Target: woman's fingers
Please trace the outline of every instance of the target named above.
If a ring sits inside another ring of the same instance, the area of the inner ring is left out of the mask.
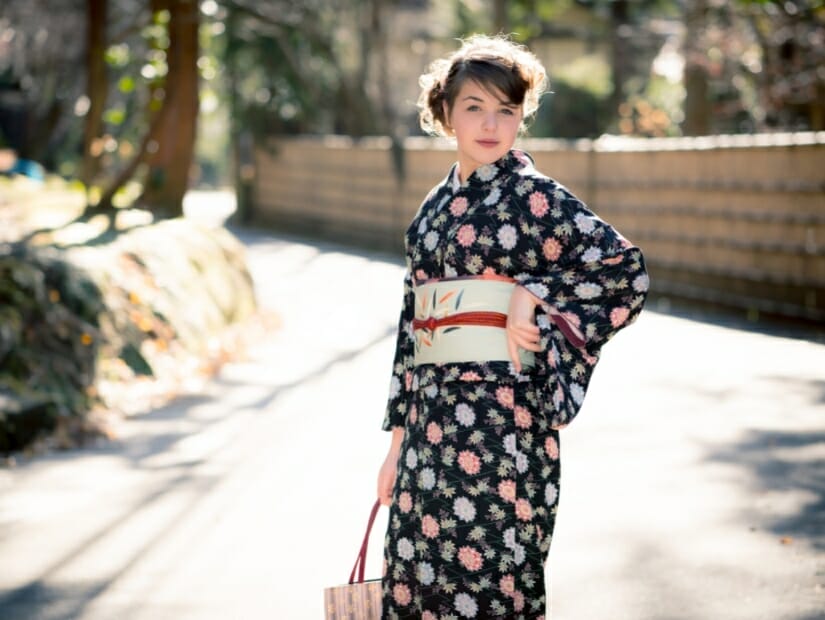
[[[382,470],[381,474],[378,481],[378,497],[382,505],[389,506],[391,502],[392,488],[394,481],[394,479],[388,476],[386,472]]]
[[[541,352],[540,337],[540,333],[538,327],[529,325],[522,327],[508,326],[507,331],[507,339],[508,353],[516,371],[521,373],[521,360],[518,352],[519,348],[536,353]]]
[[[508,326],[507,332],[508,340],[512,340],[520,347],[535,352],[541,351],[540,343],[540,331],[538,327],[534,325],[526,325],[524,326]]]
[[[508,353],[513,364],[514,368],[517,373],[520,373],[522,371],[520,357],[518,353],[518,346],[514,340],[510,335],[508,330],[507,345],[508,349]]]
[[[514,290],[510,300],[506,329],[508,353],[516,371],[521,373],[521,362],[518,352],[519,348],[533,352],[541,352],[540,331],[535,322],[535,308],[539,301],[529,291],[517,285]]]
[[[396,476],[396,467],[394,458],[388,456],[380,469],[377,482],[377,495],[381,504],[388,507],[392,501],[392,494]]]

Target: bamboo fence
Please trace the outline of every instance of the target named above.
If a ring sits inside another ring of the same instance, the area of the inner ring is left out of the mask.
[[[643,250],[650,270],[653,294],[686,298],[825,323],[825,132],[665,139],[631,139],[612,137],[574,142],[529,138],[518,143],[535,158],[538,169],[566,186]],[[252,218],[254,223],[373,248],[401,252],[404,231],[429,189],[443,178],[454,159],[454,147],[447,140],[408,138],[396,146],[387,138],[352,139],[338,136],[282,138],[257,151]]]

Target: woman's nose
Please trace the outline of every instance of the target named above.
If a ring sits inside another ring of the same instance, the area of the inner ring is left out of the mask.
[[[494,129],[497,125],[497,121],[495,113],[484,114],[483,127],[485,128]]]

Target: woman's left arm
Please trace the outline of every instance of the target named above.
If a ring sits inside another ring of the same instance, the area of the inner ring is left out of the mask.
[[[596,215],[574,196],[559,186],[552,185],[548,188],[539,188],[540,198],[530,199],[535,205],[540,199],[548,202],[548,216],[533,219],[529,224],[538,230],[540,249],[539,270],[515,275],[517,282],[527,290],[573,346],[596,353],[601,346],[621,329],[634,321],[642,309],[648,290],[649,281],[642,252],[611,226]]]

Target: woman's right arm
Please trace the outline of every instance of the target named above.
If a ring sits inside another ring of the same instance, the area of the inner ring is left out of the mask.
[[[390,448],[379,471],[377,489],[377,495],[383,505],[390,505],[397,471],[397,463],[404,437],[406,420],[409,405],[414,353],[414,339],[412,329],[412,321],[414,317],[414,295],[411,276],[408,271],[404,280],[404,289],[403,302],[398,324],[396,349],[394,357],[388,402],[382,428],[392,433]]]
[[[388,432],[395,427],[403,427],[406,422],[410,397],[410,391],[414,361],[415,345],[412,324],[414,317],[414,292],[411,275],[408,270],[405,276],[403,287],[403,301],[397,328],[397,341],[393,362],[388,401],[382,428]]]
[[[399,455],[405,432],[403,427],[396,427],[392,429],[392,435],[390,447],[386,457],[379,471],[377,489],[377,495],[382,505],[388,506],[391,504],[393,491],[397,470],[397,464]]]

